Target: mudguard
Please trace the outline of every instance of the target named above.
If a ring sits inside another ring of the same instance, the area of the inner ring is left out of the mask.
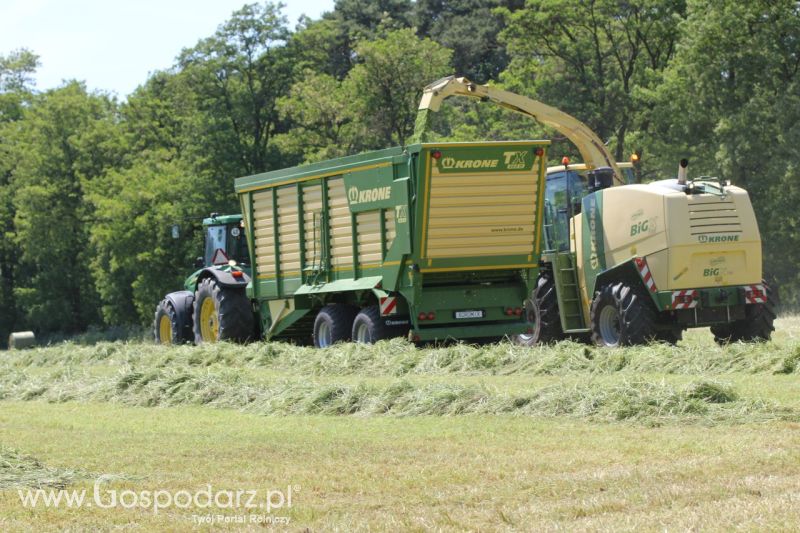
[[[194,294],[189,291],[177,291],[166,295],[165,299],[171,303],[176,313],[177,322],[180,326],[181,330],[181,338],[188,340],[192,339],[193,308]]]
[[[210,267],[203,270],[198,277],[196,283],[206,277],[214,277],[219,286],[227,288],[239,288],[243,290],[246,288],[251,279],[251,278],[246,272],[242,271],[242,276],[237,278],[232,275],[231,270],[224,270],[217,268]]]

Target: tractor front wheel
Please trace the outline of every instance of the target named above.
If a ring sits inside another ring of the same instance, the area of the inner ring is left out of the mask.
[[[648,295],[622,283],[616,283],[605,286],[596,294],[591,307],[591,319],[592,339],[598,346],[613,347],[645,344],[658,336],[655,326],[656,314],[651,303],[648,299]]]
[[[244,290],[221,287],[214,278],[209,277],[200,281],[195,294],[193,318],[195,343],[199,344],[207,342],[227,341],[244,342],[252,338],[255,330],[255,322],[251,304]]]
[[[186,341],[180,336],[184,325],[179,323],[177,312],[169,300],[165,299],[158,304],[156,309],[153,329],[155,342],[161,344],[166,345],[179,344]]]

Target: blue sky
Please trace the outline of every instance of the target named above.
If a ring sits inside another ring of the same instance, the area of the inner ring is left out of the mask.
[[[58,86],[65,79],[85,80],[89,88],[112,92],[123,98],[147,79],[149,73],[169,67],[182,48],[192,46],[200,39],[211,35],[219,24],[228,19],[231,13],[251,0],[0,0],[0,54],[6,55],[12,50],[23,47],[31,49],[40,56],[41,65],[36,76],[38,89],[42,90]],[[334,0],[288,0],[284,12],[293,28],[302,13],[317,19],[323,12],[333,10]]]

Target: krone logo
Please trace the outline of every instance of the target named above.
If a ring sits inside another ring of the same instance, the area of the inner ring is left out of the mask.
[[[597,237],[596,233],[597,227],[597,208],[595,199],[593,197],[590,201],[589,220],[590,244],[590,264],[593,270],[597,270],[599,267],[599,259],[597,251]]]
[[[441,159],[441,167],[444,169],[469,169],[496,168],[499,164],[499,159],[480,159],[458,160],[452,157],[445,157]]]
[[[714,235],[710,236],[706,235],[699,235],[698,238],[699,243],[708,243],[731,242],[739,242],[739,235]]]
[[[390,199],[391,194],[391,187],[389,186],[375,188],[363,190],[359,190],[354,185],[348,189],[348,198],[351,205]]]

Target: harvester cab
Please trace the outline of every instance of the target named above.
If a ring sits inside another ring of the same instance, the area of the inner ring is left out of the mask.
[[[632,155],[630,163],[616,162],[598,136],[578,119],[540,102],[489,86],[475,84],[464,78],[446,77],[426,87],[418,110],[416,138],[425,139],[429,112],[438,110],[443,100],[454,95],[491,102],[531,118],[564,134],[579,150],[584,163],[573,165],[565,157],[560,166],[550,167],[547,171],[544,233],[545,244],[538,281],[525,306],[532,333],[516,337],[525,344],[558,340],[567,336],[589,338],[602,347],[639,344],[655,340],[677,343],[686,328],[710,326],[717,342],[767,340],[773,330],[775,294],[762,279],[761,239],[747,191],[715,178],[703,177],[687,181],[687,160],[681,161],[677,178],[642,185],[634,176],[639,154]]]

